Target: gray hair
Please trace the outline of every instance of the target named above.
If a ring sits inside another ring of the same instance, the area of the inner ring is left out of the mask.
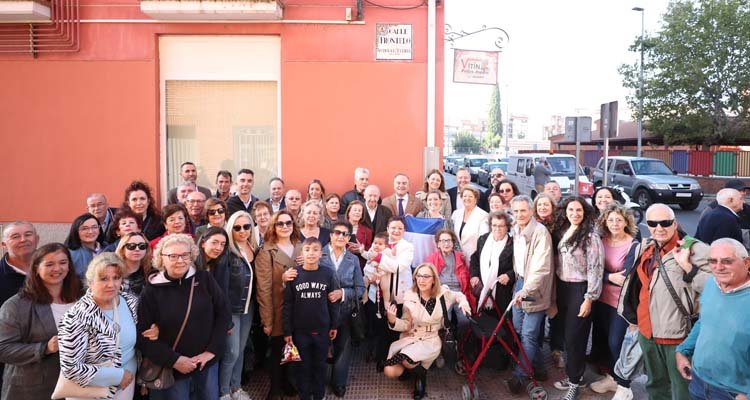
[[[318,200],[309,200],[302,204],[300,211],[300,217],[297,222],[299,227],[304,227],[305,223],[303,216],[308,207],[313,207],[318,208],[319,213],[319,217],[318,226],[323,226],[323,208],[321,204]]]
[[[379,187],[373,184],[371,184],[366,187],[364,191],[366,193],[368,189],[373,188],[370,190],[377,190],[378,194],[379,197],[381,193]]]
[[[119,276],[124,277],[127,271],[123,260],[116,254],[112,252],[104,252],[95,256],[88,265],[85,275],[87,281],[92,282],[102,275],[104,271],[107,267],[117,267]]]
[[[724,206],[728,206],[732,198],[742,195],[738,190],[731,188],[725,188],[718,191],[716,195],[716,199],[718,204]]]
[[[370,175],[370,170],[364,167],[356,167],[354,171],[354,177],[355,181],[357,179],[358,175],[363,174]]]
[[[648,217],[649,213],[656,209],[662,209],[666,211],[671,219],[676,219],[675,214],[673,209],[667,205],[662,203],[655,203],[648,207],[646,211],[645,216]]]
[[[527,195],[517,195],[510,200],[510,202],[511,208],[514,203],[521,202],[526,202],[531,210],[533,207],[533,202],[531,198]]]
[[[106,203],[107,201],[107,200],[106,196],[102,193],[98,193],[94,192],[96,193],[91,193],[86,196],[86,200],[88,200],[95,197],[99,197],[103,198]]]
[[[178,190],[183,187],[187,187],[187,186],[191,187],[195,190],[198,188],[194,182],[186,181],[182,181],[178,186]]]
[[[748,252],[744,245],[735,239],[731,238],[720,238],[711,243],[711,248],[720,245],[728,245],[733,247],[734,249],[735,256],[741,259],[748,257]]]
[[[20,226],[30,226],[35,235],[38,234],[33,224],[30,222],[23,220],[18,220],[9,223],[3,228],[2,241],[5,242],[10,238],[8,236],[11,229]]]
[[[153,267],[161,272],[165,269],[162,260],[162,253],[163,249],[173,244],[182,244],[186,246],[190,249],[191,257],[191,264],[196,260],[199,254],[198,246],[190,235],[184,234],[169,234],[160,240],[156,246],[153,253]]]

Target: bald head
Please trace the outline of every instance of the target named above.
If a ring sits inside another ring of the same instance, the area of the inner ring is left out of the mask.
[[[372,209],[376,208],[380,199],[380,192],[379,188],[375,185],[369,185],[365,188],[364,195],[365,201],[368,208]]]

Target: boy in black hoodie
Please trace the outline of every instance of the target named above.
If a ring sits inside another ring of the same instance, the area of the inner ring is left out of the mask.
[[[301,359],[301,364],[297,370],[297,384],[300,399],[307,400],[312,399],[319,400],[325,398],[325,386],[326,360],[330,344],[337,334],[339,311],[339,302],[328,302],[328,294],[339,289],[339,284],[334,270],[329,268],[319,268],[318,262],[322,254],[322,246],[317,238],[312,237],[305,240],[302,247],[303,265],[296,267],[298,273],[295,279],[286,283],[282,313],[284,335],[286,343],[293,343],[297,346]]]

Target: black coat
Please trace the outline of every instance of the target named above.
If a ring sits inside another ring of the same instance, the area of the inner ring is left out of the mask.
[[[373,238],[376,233],[386,232],[389,219],[393,216],[391,211],[386,207],[378,204],[374,220],[375,221],[371,220],[369,213],[366,208],[364,211],[364,224],[371,228],[373,232]]]
[[[718,239],[728,237],[743,243],[742,232],[740,226],[740,218],[731,210],[723,206],[718,206],[702,216],[698,224],[695,237],[705,243],[709,244]]]
[[[255,202],[259,200],[258,198],[251,194],[251,199],[250,203],[247,208],[245,206],[242,200],[237,196],[232,196],[226,201],[227,207],[227,211],[226,218],[229,219],[235,212],[240,211],[246,211],[252,215],[252,208]]]
[[[13,296],[18,293],[24,282],[25,276],[15,271],[8,263],[8,256],[6,253],[0,260],[0,306]]]
[[[513,295],[513,288],[516,280],[513,268],[514,257],[513,248],[513,241],[512,237],[508,236],[505,246],[499,257],[498,272],[497,277],[505,273],[511,278],[507,285],[497,284],[495,292],[495,302],[500,310],[505,310],[512,299]],[[477,277],[481,280],[481,271],[480,267],[481,253],[486,242],[491,232],[489,232],[480,236],[477,242],[477,249],[472,255],[470,261],[470,277]],[[479,301],[479,296],[477,293],[477,301]],[[481,306],[479,303],[477,307]]]
[[[489,206],[488,199],[491,189],[489,189],[482,192],[480,189],[480,196],[477,202],[477,206],[483,210],[489,213]],[[454,187],[446,190],[450,198],[451,204],[451,208],[454,212],[457,208],[456,205],[458,193],[458,187]]]

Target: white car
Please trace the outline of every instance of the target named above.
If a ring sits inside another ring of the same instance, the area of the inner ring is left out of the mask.
[[[551,179],[557,182],[560,186],[563,198],[575,193],[574,187],[575,181],[575,168],[579,168],[579,195],[584,196],[591,196],[593,193],[593,185],[588,179],[574,156],[566,154],[528,153],[526,154],[519,154],[510,156],[508,163],[508,168],[506,176],[517,185],[521,194],[530,195],[533,199],[537,194],[534,182],[533,170],[541,158],[545,158],[549,163],[552,170]]]

